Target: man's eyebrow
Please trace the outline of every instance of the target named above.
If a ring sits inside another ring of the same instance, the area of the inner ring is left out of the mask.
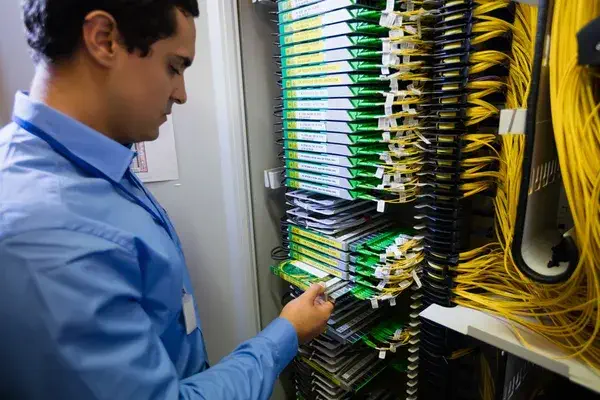
[[[184,68],[187,68],[192,65],[192,61],[191,58],[179,55],[175,55],[175,59],[176,57],[182,64]]]

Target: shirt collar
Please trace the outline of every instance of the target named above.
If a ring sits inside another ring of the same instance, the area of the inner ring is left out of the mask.
[[[26,92],[16,92],[13,115],[33,125],[61,144],[71,153],[102,172],[116,182],[120,181],[131,164],[135,154],[131,149],[115,141],[72,118],[44,104],[36,102],[30,99]]]

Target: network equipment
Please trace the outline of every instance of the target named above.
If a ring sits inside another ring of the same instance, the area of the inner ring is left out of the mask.
[[[600,256],[599,217],[600,172],[599,59],[589,55],[595,45],[591,37],[600,30],[600,6],[597,1],[541,0],[538,6],[505,0],[289,0],[277,2],[281,105],[276,111],[283,161],[281,184],[285,186],[287,212],[282,221],[282,248],[274,252],[272,272],[290,283],[290,296],[294,298],[313,283],[322,284],[335,309],[324,335],[302,347],[293,368],[297,399],[493,399],[502,396],[506,359],[500,352],[419,317],[419,313],[430,304],[452,307],[459,305],[489,312],[539,333],[591,367],[600,368],[599,272],[595,262]]]
[[[295,294],[316,282],[325,286],[327,298],[337,304],[327,332],[313,343],[303,347],[296,363],[295,381],[298,398],[417,398],[421,296],[417,284],[424,255],[423,240],[409,223],[403,225],[383,213],[387,205],[415,202],[424,150],[419,146],[422,110],[418,105],[426,100],[422,93],[427,44],[422,39],[432,19],[415,10],[414,2],[325,0],[278,2],[278,12],[282,99],[280,111],[282,143],[284,149],[287,214],[284,222],[286,259],[272,268],[272,272],[291,283]]]

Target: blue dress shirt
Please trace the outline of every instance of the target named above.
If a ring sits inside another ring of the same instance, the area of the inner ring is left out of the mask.
[[[244,343],[218,364],[209,369],[200,326],[188,336],[182,313],[182,295],[193,292],[180,242],[165,211],[129,169],[134,154],[131,150],[48,106],[34,102],[24,93],[17,92],[12,123],[0,130],[0,398],[26,400],[84,400],[267,399],[280,372],[295,357],[298,345],[297,333],[287,320],[277,319],[255,338]]]

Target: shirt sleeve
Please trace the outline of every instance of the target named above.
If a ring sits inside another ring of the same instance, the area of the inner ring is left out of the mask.
[[[287,320],[277,319],[256,337],[242,344],[234,352],[212,368],[182,380],[178,378],[175,368],[143,305],[143,274],[137,262],[135,253],[116,243],[91,235],[60,230],[27,232],[0,241],[0,353],[2,377],[0,381],[0,398],[16,398],[32,400],[70,399],[87,400],[123,400],[268,399],[278,375],[295,356],[298,345],[297,333]]]

